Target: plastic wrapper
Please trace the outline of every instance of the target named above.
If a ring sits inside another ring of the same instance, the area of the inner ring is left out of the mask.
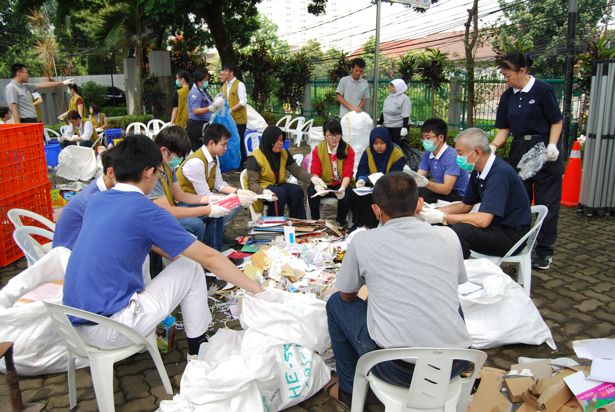
[[[540,171],[547,160],[547,152],[544,143],[540,142],[527,151],[521,158],[517,166],[519,170],[518,174],[522,180],[526,180],[536,175]]]

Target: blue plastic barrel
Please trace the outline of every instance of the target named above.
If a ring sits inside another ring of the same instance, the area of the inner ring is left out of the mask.
[[[58,161],[59,155],[61,148],[60,144],[56,141],[51,141],[46,144],[44,148],[47,165],[51,167],[54,167],[58,165]]]

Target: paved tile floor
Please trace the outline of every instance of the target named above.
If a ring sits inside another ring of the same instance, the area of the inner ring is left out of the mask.
[[[532,297],[550,328],[558,347],[558,351],[553,351],[547,346],[512,345],[489,350],[487,364],[494,367],[508,368],[519,356],[538,357],[573,356],[571,342],[575,339],[615,336],[615,235],[615,220],[606,218],[585,219],[572,209],[562,209],[559,227],[560,232],[554,262],[549,271],[533,271],[532,288]],[[115,370],[115,400],[118,411],[146,411],[155,410],[160,400],[169,398],[164,392],[153,363],[148,355],[139,354],[117,364]],[[67,383],[65,373],[33,377],[21,377],[20,384],[24,401],[46,403],[46,411],[59,411],[68,409]],[[177,340],[177,349],[163,358],[176,392],[185,366],[186,343],[181,332]],[[79,411],[89,411],[97,409],[88,368],[77,372]],[[321,391],[316,396],[289,410],[294,412],[307,411],[313,412],[342,411],[337,403]],[[0,287],[6,284],[10,278],[26,267],[24,259],[0,270]],[[8,391],[4,379],[0,377],[0,411],[8,406]],[[230,233],[239,234],[245,231],[244,222],[248,214],[242,214],[235,222]],[[222,326],[239,327],[235,322],[227,323],[221,313],[217,314],[214,329]],[[366,408],[370,411],[384,410],[379,404],[371,404]],[[238,180],[238,173],[232,173],[228,180],[232,182]]]

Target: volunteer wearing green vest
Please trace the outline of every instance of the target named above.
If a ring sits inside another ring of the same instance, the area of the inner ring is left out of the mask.
[[[82,146],[91,147],[93,143],[97,138],[98,136],[90,120],[88,119],[82,119],[78,112],[72,110],[67,113],[67,120],[71,128],[66,132],[67,134],[61,137],[62,143],[62,147],[78,144]]]
[[[161,150],[163,160],[162,169],[158,181],[148,196],[155,203],[171,213],[187,230],[212,248],[216,241],[206,226],[207,219],[222,219],[230,210],[211,203],[209,196],[201,196],[184,192],[181,188],[171,165],[176,165],[180,159],[186,156],[190,151],[191,146],[190,141],[185,130],[178,126],[170,126],[161,130],[154,140]],[[194,207],[181,207],[176,205],[179,202],[189,205],[197,205]]]
[[[176,76],[175,84],[179,89],[174,93],[172,114],[170,122],[185,129],[188,118],[188,109],[187,100],[190,89],[189,85],[190,81],[190,76],[188,72],[184,70],[178,72]]]
[[[355,152],[347,143],[342,140],[342,128],[338,119],[330,119],[322,126],[325,140],[313,149],[311,156],[311,173],[322,178],[327,187],[310,185],[307,190],[309,205],[312,219],[320,219],[319,208],[321,197],[336,197],[338,201],[337,206],[337,223],[345,226],[352,195],[352,183]],[[315,196],[314,195],[327,189],[337,191]]]
[[[79,87],[73,83],[68,85],[67,93],[70,93],[70,99],[68,109],[69,112],[74,110],[78,112],[81,118],[85,118],[85,107],[83,99],[80,95]]]
[[[245,84],[236,78],[237,67],[233,65],[224,65],[220,73],[220,80],[224,82],[221,87],[221,92],[225,99],[228,100],[230,110],[233,118],[237,126],[240,141],[241,159],[240,169],[245,165],[247,154],[244,141],[247,121],[247,97]]]
[[[299,185],[287,182],[287,172],[299,180],[309,184],[310,182],[316,186],[327,186],[320,177],[312,175],[295,162],[288,150],[283,148],[284,140],[284,133],[278,126],[269,126],[264,130],[259,148],[254,151],[248,158],[246,165],[248,173],[248,181],[249,189],[258,194],[263,194],[270,197],[272,201],[268,202],[268,216],[284,216],[284,208],[288,204],[290,218],[306,219],[303,190]],[[262,202],[254,202],[254,209],[258,212],[262,211]]]
[[[218,219],[212,219],[206,221],[208,233],[212,231],[214,237],[217,241],[217,246],[222,247],[224,228],[241,210],[241,206],[246,207],[250,206],[256,199],[256,194],[248,190],[237,189],[224,181],[219,165],[219,156],[223,156],[227,149],[230,133],[223,125],[213,124],[206,127],[203,134],[203,145],[195,152],[190,155],[177,169],[177,177],[182,190],[187,193],[191,193],[203,196],[209,196],[211,202],[213,198],[221,198],[229,194],[237,194],[242,205],[233,208],[229,214],[225,216],[224,220]]]
[[[100,112],[100,107],[96,104],[91,104],[89,110],[90,115],[89,119],[92,123],[94,128],[97,132],[101,132],[109,127],[108,121],[104,113]]]
[[[405,158],[401,149],[393,143],[390,133],[386,127],[376,127],[370,134],[370,146],[366,149],[361,158],[358,167],[356,177],[357,182],[355,187],[362,188],[371,184],[368,177],[369,175],[380,172],[384,174],[396,171],[402,171],[405,164]],[[372,209],[371,205],[373,201],[371,193],[360,197],[353,192],[352,206],[354,221],[353,228],[364,226],[371,228],[376,227],[379,223]]]

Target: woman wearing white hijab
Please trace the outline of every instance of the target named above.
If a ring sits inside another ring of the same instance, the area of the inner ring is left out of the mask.
[[[409,98],[405,93],[407,89],[406,83],[401,79],[395,79],[390,82],[389,89],[390,93],[384,101],[382,113],[380,117],[380,123],[389,130],[394,142],[403,149],[404,152],[407,152],[408,146],[406,139],[408,132],[408,125],[411,112],[411,103]]]

